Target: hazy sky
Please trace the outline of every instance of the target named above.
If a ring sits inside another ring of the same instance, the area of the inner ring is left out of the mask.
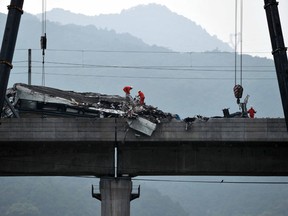
[[[217,1],[213,0],[120,0],[83,0],[79,1],[65,0],[47,0],[47,10],[51,10],[53,8],[62,8],[74,12],[89,15],[94,15],[114,13],[120,13],[123,9],[127,9],[142,4],[156,3],[167,6],[172,11],[191,19],[204,28],[212,35],[216,35],[220,39],[231,44],[234,40],[235,28],[235,0],[221,0]],[[271,52],[271,47],[264,7],[263,9],[264,0],[243,0],[243,53],[247,52],[253,55],[264,55],[264,51],[267,56],[272,57]],[[284,37],[286,47],[288,42],[288,0],[279,0],[279,9],[282,25]],[[34,14],[42,12],[42,0],[26,0],[24,3],[24,11]],[[10,2],[10,0],[0,0],[0,12],[8,13],[6,7]],[[239,5],[241,0],[237,0]]]

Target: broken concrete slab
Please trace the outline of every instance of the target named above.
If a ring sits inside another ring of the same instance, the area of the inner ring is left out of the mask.
[[[156,128],[156,124],[148,120],[138,116],[134,119],[127,119],[127,124],[128,122],[129,127],[133,129],[149,136],[151,136],[153,132]]]

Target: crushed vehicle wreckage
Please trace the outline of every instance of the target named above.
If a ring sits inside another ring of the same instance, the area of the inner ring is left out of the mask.
[[[153,106],[147,105],[139,105],[136,100],[134,106],[127,105],[125,98],[117,95],[108,95],[90,92],[82,93],[71,91],[66,91],[44,86],[29,85],[21,83],[17,83],[11,88],[7,89],[6,94],[6,101],[1,114],[1,118],[10,118],[16,116],[21,118],[46,117],[75,117],[98,118],[111,118],[115,117],[120,118],[127,118],[127,122],[129,127],[146,135],[151,136],[156,127],[157,124],[163,121],[169,121],[177,116],[170,113],[166,113]]]
[[[230,114],[228,108],[223,109],[223,116],[210,117],[210,118],[199,115],[192,117],[188,117],[181,120],[177,114],[173,114],[161,111],[156,107],[149,105],[140,105],[138,100],[127,103],[127,98],[117,95],[110,95],[88,92],[81,93],[72,91],[66,91],[50,87],[22,84],[24,83],[17,83],[11,88],[7,89],[6,94],[6,102],[1,113],[1,118],[10,118],[14,117],[23,118],[32,118],[36,117],[40,118],[59,117],[67,118],[72,117],[97,118],[126,118],[127,125],[131,128],[146,135],[151,136],[157,125],[162,122],[168,122],[172,120],[183,121],[186,123],[186,130],[188,130],[192,124],[199,122],[205,122],[212,118],[248,118],[246,105],[248,102],[249,95],[245,98],[244,102],[239,104],[239,108],[243,111]]]

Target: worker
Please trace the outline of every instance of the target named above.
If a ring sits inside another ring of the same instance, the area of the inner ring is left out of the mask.
[[[130,92],[133,88],[133,86],[125,86],[123,89],[123,90],[125,93],[130,95]]]
[[[124,91],[126,95],[124,96],[126,96],[126,100],[129,104],[133,102],[133,99],[131,95],[130,96],[130,92],[133,88],[133,86],[126,86],[123,88],[123,92]]]
[[[249,110],[247,111],[249,115],[250,118],[254,118],[254,115],[256,112],[252,106],[251,106]]]
[[[145,96],[143,92],[142,91],[138,91],[139,103],[140,105],[144,105]]]

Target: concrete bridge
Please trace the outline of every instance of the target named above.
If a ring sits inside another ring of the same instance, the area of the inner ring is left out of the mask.
[[[101,216],[130,216],[130,201],[140,196],[140,187],[137,193],[132,193],[132,183],[131,178],[138,175],[228,175],[253,176],[288,176],[288,133],[286,129],[285,119],[212,118],[207,121],[195,121],[189,124],[182,121],[164,122],[157,125],[156,129],[151,136],[144,135],[129,127],[125,118],[23,118],[17,119],[1,119],[0,132],[0,176],[74,176],[89,175],[100,177],[100,188],[95,192],[92,186],[92,196],[101,201]]]
[[[126,119],[120,118],[93,119],[89,118],[23,118],[21,119],[1,119],[0,132],[0,176],[70,176],[89,175],[98,177],[111,176],[166,175],[207,175],[272,176],[288,176],[288,134],[284,119],[211,118],[207,121],[195,121],[188,125],[183,121],[159,123],[151,137],[140,133],[128,127]]]
[[[286,51],[283,38],[276,0],[264,0],[274,59],[286,123],[284,119],[211,119],[206,122],[193,122],[190,126],[183,122],[169,122],[159,124],[151,137],[140,134],[128,127],[125,119],[78,119],[74,118],[60,119],[45,118],[31,119],[1,119],[0,132],[0,176],[18,176],[22,175],[45,176],[93,175],[101,178],[100,185],[100,194],[91,194],[101,200],[102,216],[130,216],[130,201],[135,197],[131,192],[131,177],[139,175],[220,175],[287,176],[288,166],[287,153],[288,137],[286,127],[288,127],[287,72],[288,65]],[[0,54],[0,111],[3,106],[10,73],[20,19],[22,12],[23,0],[11,0],[7,22]]]

